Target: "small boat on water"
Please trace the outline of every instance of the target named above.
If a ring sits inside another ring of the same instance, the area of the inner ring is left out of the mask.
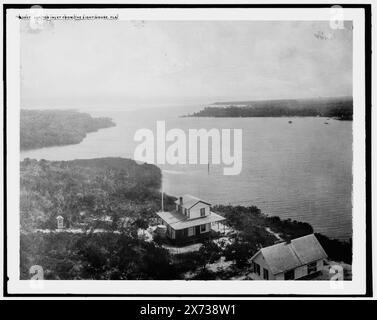
[[[328,122],[324,122],[324,124],[328,125],[329,123]]]
[[[293,121],[289,121],[287,122],[291,124],[292,122]]]

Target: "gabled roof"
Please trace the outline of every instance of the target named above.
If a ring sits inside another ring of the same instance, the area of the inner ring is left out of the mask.
[[[184,215],[177,212],[157,212],[157,215],[163,220],[172,228],[175,230],[179,230],[200,225],[215,222],[223,221],[225,218],[213,212],[206,216],[193,219],[189,219]]]
[[[261,252],[270,270],[274,274],[278,274],[321,259],[328,258],[326,253],[318,241],[314,234],[311,234],[306,236],[291,240],[290,244],[286,242],[263,248],[250,259],[252,259]]]
[[[205,201],[191,195],[190,195],[187,194],[182,196],[182,206],[187,209],[189,209],[191,208],[199,202],[201,202],[210,206],[211,204]],[[180,204],[180,200],[179,199],[175,201],[176,204]]]

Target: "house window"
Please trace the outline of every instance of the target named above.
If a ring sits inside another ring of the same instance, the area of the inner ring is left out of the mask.
[[[315,262],[308,264],[308,274],[309,274],[313,273],[317,271],[317,263]]]
[[[202,225],[200,225],[200,232],[203,233],[201,232],[206,232],[206,225],[204,224]]]
[[[264,268],[263,269],[263,279],[268,280],[268,270]]]
[[[260,275],[260,265],[254,262],[253,261],[253,265],[254,273],[255,273],[259,275]]]
[[[284,280],[294,280],[294,269],[290,270],[284,273]]]
[[[201,217],[205,216],[205,208],[201,208],[200,211],[200,215]]]
[[[184,213],[186,216],[188,215],[188,211],[186,207]]]
[[[194,227],[190,227],[189,229],[188,227],[188,235],[189,237],[194,235],[195,233],[195,228]]]

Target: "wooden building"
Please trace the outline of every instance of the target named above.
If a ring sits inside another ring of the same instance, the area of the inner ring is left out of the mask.
[[[225,218],[211,211],[211,205],[207,202],[190,195],[186,195],[179,198],[176,202],[176,210],[172,212],[157,212],[161,224],[165,225],[167,228],[167,237],[178,242],[184,242],[187,240],[193,240],[208,237],[211,231],[211,227],[212,223],[217,223],[225,220]]]
[[[250,260],[252,264],[253,274],[254,278],[262,280],[296,280],[320,271],[323,268],[324,260],[328,258],[326,253],[313,233],[306,236],[295,239],[288,242],[279,243],[271,246],[260,249]]]

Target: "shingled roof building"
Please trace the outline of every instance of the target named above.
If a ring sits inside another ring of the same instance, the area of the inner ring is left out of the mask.
[[[210,204],[207,202],[190,195],[186,195],[179,198],[176,202],[176,210],[172,212],[157,212],[160,222],[167,227],[167,235],[170,239],[182,242],[199,238],[203,238],[209,235],[211,231],[211,224],[225,220],[225,218],[211,211]]]
[[[288,242],[281,243],[260,249],[251,259],[252,266],[254,274],[259,280],[293,280],[301,278],[319,271],[323,268],[324,261],[328,256],[318,241],[314,234],[311,234],[306,236],[295,239]]]

